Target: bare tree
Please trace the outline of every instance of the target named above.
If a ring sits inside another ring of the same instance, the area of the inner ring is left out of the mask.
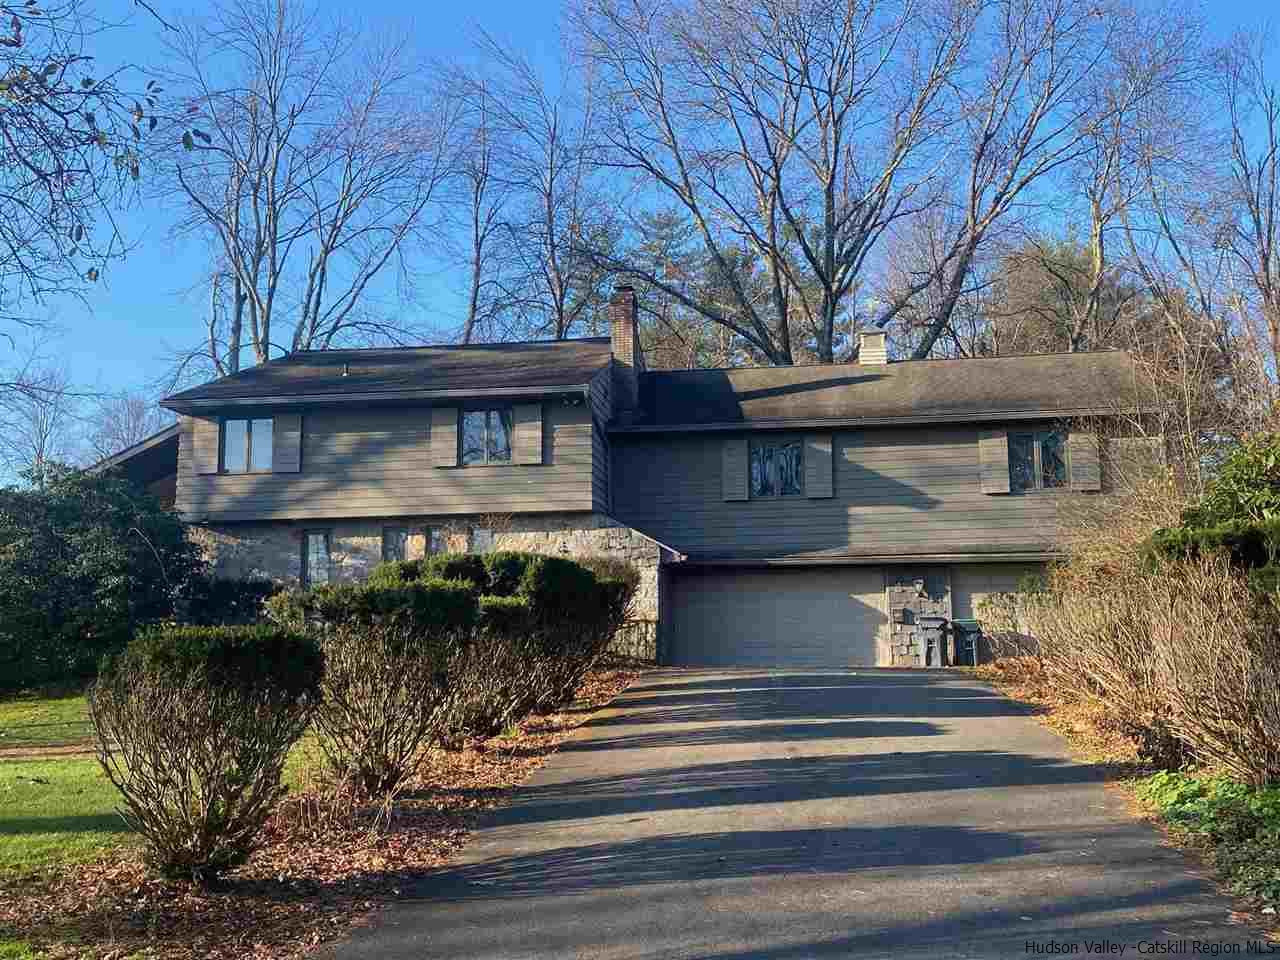
[[[947,124],[951,94],[981,5],[930,0],[847,0],[834,4],[820,0],[665,0],[584,0],[575,20],[586,63],[600,84],[603,109],[601,161],[634,179],[636,200],[643,205],[654,193],[679,206],[696,225],[704,248],[725,281],[725,299],[709,302],[621,257],[609,262],[728,328],[771,363],[794,361],[793,326],[809,338],[820,361],[832,361],[839,318],[886,229],[928,203],[938,167],[925,153]],[[888,305],[875,322],[885,323],[901,304]]]
[[[490,278],[501,292],[501,303],[494,308],[503,314],[508,334],[562,339],[584,332],[600,332],[611,270],[586,252],[587,247],[611,250],[616,238],[614,205],[588,154],[595,115],[594,91],[588,77],[564,69],[554,85],[547,82],[527,57],[483,31],[476,38],[486,77],[473,77],[469,85],[471,102],[484,101],[490,135],[502,144],[500,168],[488,189],[503,193],[500,240],[507,265],[499,281],[490,262]]]
[[[4,378],[4,389],[0,391],[0,464],[9,475],[16,476],[29,472],[35,483],[39,484],[44,471],[50,464],[78,460],[76,439],[78,408],[81,397],[73,390],[67,370],[45,363],[38,352],[33,351],[21,367]]]
[[[146,132],[155,125],[156,92],[152,83],[134,97],[127,89],[123,70],[104,70],[87,50],[97,25],[77,0],[56,0],[52,4],[0,3],[0,274],[0,316],[32,325],[23,305],[55,292],[82,293],[86,284],[97,280],[108,261],[124,251],[113,216],[114,202],[124,196],[140,174],[140,145]]]
[[[126,391],[118,394],[100,397],[87,414],[87,443],[93,455],[98,459],[106,458],[144,440],[169,426],[174,418],[144,394]]]
[[[295,0],[237,0],[178,30],[170,46],[179,66],[170,85],[193,113],[192,127],[172,161],[172,190],[188,209],[183,228],[208,238],[214,251],[207,337],[194,354],[220,376],[238,370],[245,348],[255,363],[268,363],[274,350],[322,349],[349,341],[401,341],[410,331],[401,309],[377,310],[376,298],[394,270],[401,283],[409,279],[408,256],[439,213],[441,184],[450,171],[455,106],[424,89],[420,72],[396,43],[376,44],[352,29],[330,24]]]

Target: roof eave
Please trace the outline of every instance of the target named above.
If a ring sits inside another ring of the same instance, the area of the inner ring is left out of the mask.
[[[97,462],[85,469],[88,474],[96,474],[124,463],[177,437],[180,429],[179,424],[174,423],[149,437]]]
[[[956,413],[935,413],[881,417],[787,418],[763,418],[724,422],[661,424],[635,424],[611,427],[608,432],[612,434],[796,429],[803,428],[841,427],[900,426],[957,423],[984,423],[1000,421],[1043,420],[1088,417],[1119,416],[1133,413],[1137,409],[1111,406],[1024,410],[990,410]]]
[[[302,406],[308,407],[345,405],[353,401],[376,402],[411,402],[443,399],[456,400],[501,397],[505,398],[542,397],[561,394],[588,393],[590,384],[568,384],[563,385],[500,387],[477,389],[367,391],[312,394],[282,394],[234,397],[201,397],[185,398],[180,395],[165,398],[159,402],[161,406],[179,413],[190,414],[226,408],[249,407],[270,407],[274,408]]]

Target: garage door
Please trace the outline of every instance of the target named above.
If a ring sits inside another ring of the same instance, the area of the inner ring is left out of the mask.
[[[798,666],[832,668],[875,665],[878,632],[885,621],[883,572],[878,568],[842,567],[777,570],[719,570],[706,572],[684,571],[671,578],[671,614],[664,642],[664,659],[671,664],[695,666]]]

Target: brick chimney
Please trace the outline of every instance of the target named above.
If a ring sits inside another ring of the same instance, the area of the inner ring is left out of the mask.
[[[634,289],[628,285],[622,285],[615,288],[608,305],[613,363],[614,410],[618,412],[635,411],[639,405],[639,392],[640,374],[644,372],[644,359],[639,342],[637,323],[637,302]]]
[[[884,365],[888,363],[886,333],[879,329],[861,330],[858,334],[859,347],[858,362],[863,365]]]

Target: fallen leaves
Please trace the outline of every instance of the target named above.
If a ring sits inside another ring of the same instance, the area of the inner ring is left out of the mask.
[[[100,960],[137,956],[211,960],[284,960],[303,956],[315,946],[342,936],[354,923],[366,921],[379,906],[400,896],[411,883],[444,865],[466,841],[476,813],[503,803],[573,732],[628,685],[640,671],[628,666],[594,671],[586,678],[573,707],[560,713],[526,718],[515,735],[467,741],[456,750],[434,749],[424,755],[417,783],[391,807],[365,808],[312,787],[282,802],[266,827],[264,845],[215,891],[157,878],[148,873],[136,848],[115,852],[99,860],[54,874],[0,877],[0,937],[20,937],[51,958],[91,957]]]

